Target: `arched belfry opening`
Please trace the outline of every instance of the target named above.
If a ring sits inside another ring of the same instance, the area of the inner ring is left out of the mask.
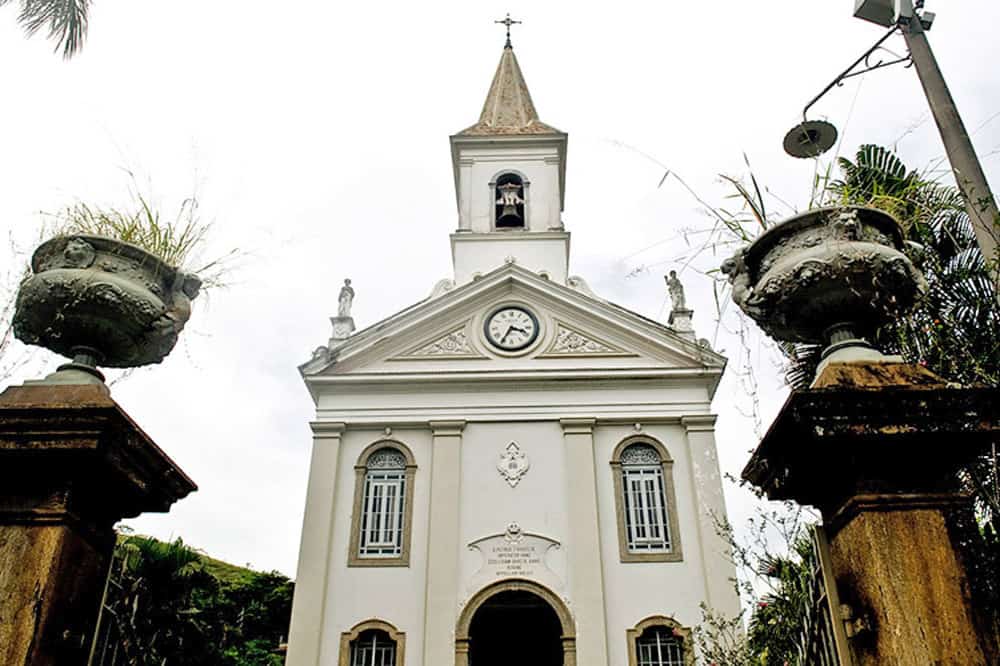
[[[524,580],[508,580],[493,585],[481,591],[470,600],[460,617],[456,632],[456,666],[507,666],[511,664],[530,664],[534,666],[576,666],[575,633],[573,622],[565,605],[557,596],[543,586]]]
[[[526,229],[525,204],[525,183],[522,177],[515,173],[505,173],[497,177],[494,188],[495,212],[495,229]]]

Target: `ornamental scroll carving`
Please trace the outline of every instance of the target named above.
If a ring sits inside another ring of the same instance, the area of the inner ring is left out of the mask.
[[[416,349],[405,355],[409,357],[436,357],[459,356],[479,356],[471,345],[463,325],[463,327]]]
[[[504,452],[500,457],[497,464],[497,468],[500,474],[508,483],[512,488],[516,486],[530,468],[530,462],[527,457],[521,450],[517,443],[512,441],[506,447]]]
[[[567,327],[560,323],[558,326],[555,338],[544,354],[546,356],[606,355],[625,355],[623,351],[608,344]]]

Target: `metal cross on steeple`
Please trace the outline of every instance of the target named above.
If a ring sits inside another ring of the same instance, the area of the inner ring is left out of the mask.
[[[506,39],[505,48],[512,48],[510,37],[510,27],[515,24],[521,24],[522,22],[518,20],[512,20],[508,11],[504,20],[496,20],[495,23],[502,24],[506,26]]]

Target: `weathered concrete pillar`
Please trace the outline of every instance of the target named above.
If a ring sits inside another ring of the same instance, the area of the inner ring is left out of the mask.
[[[195,484],[179,469],[110,397],[105,385],[40,385],[10,387],[0,395],[0,664],[38,666],[85,664],[115,541],[114,525],[118,520],[150,511],[166,512],[174,502],[196,489]]]
[[[977,583],[968,566],[970,554],[962,532],[970,527],[971,500],[960,491],[956,473],[959,467],[972,459],[1000,434],[997,409],[1000,391],[986,388],[952,388],[922,367],[900,363],[858,362],[828,364],[809,390],[793,392],[744,471],[744,477],[767,492],[770,499],[790,499],[820,508],[830,539],[831,562],[841,601],[849,606],[858,632],[850,643],[856,666],[891,664],[902,666],[952,665],[973,666],[998,664],[996,628],[978,605]]]

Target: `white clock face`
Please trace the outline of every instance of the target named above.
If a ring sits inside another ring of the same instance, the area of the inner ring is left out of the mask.
[[[484,331],[489,342],[501,350],[514,351],[526,348],[537,339],[539,331],[539,325],[536,317],[526,309],[514,306],[507,306],[494,311],[485,321]]]

